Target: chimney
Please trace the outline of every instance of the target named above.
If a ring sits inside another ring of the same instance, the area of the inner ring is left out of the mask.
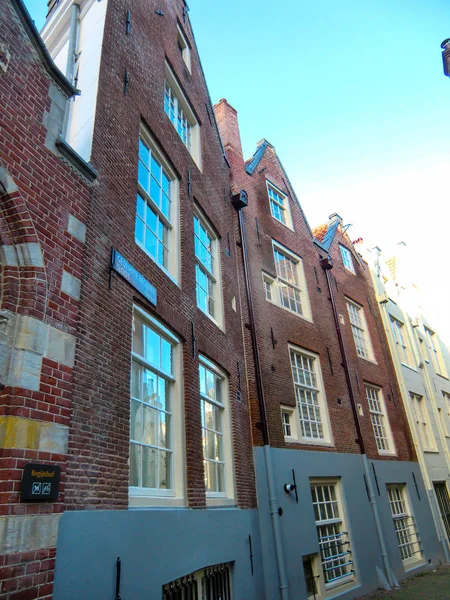
[[[333,213],[328,217],[330,222],[330,224],[334,224],[337,221],[341,226],[343,225],[343,221],[339,214],[337,213]]]
[[[232,166],[238,167],[242,170],[244,162],[239,128],[237,116],[237,111],[228,103],[226,99],[221,99],[214,107],[216,117],[220,134],[228,160]]]

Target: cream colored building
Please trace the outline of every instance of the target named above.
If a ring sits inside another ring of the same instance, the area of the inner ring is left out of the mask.
[[[440,339],[433,320],[421,306],[420,291],[414,284],[414,267],[405,244],[401,243],[395,248],[395,253],[385,254],[379,248],[367,249],[361,244],[356,244],[356,248],[369,262],[382,318],[389,343],[404,404],[422,473],[428,494],[438,535],[441,540],[446,557],[449,562],[450,520],[450,499],[449,495],[450,473],[450,351]]]

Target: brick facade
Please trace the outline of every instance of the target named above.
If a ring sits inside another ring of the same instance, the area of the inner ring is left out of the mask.
[[[8,69],[0,75],[0,181],[0,324],[1,378],[0,405],[0,599],[51,598],[57,526],[64,505],[68,431],[72,404],[73,362],[78,315],[78,299],[67,294],[62,283],[65,273],[75,278],[81,278],[84,244],[69,231],[69,215],[82,222],[86,221],[90,190],[86,181],[49,149],[49,115],[56,112],[55,98],[68,96],[69,83],[54,73],[40,51],[20,3],[3,2],[0,17],[0,42],[10,55]],[[60,494],[56,503],[20,503],[20,492],[23,466],[31,461],[58,465],[62,468]]]
[[[218,122],[227,156],[232,167],[233,190],[245,189],[248,194],[248,207],[244,209],[252,291],[271,444],[273,446],[332,452],[359,453],[356,430],[332,310],[326,277],[320,265],[320,258],[327,256],[327,252],[318,246],[284,170],[272,146],[265,139],[260,142],[253,158],[245,163],[243,159],[236,110],[223,99],[215,107]],[[343,328],[344,343],[352,377],[358,377],[361,389],[357,388],[356,379],[352,382],[357,402],[364,406],[364,415],[360,420],[368,457],[376,459],[413,460],[415,457],[393,368],[380,318],[368,269],[356,258],[357,268],[356,275],[350,274],[342,265],[338,241],[334,241],[330,251],[334,264],[331,280],[339,282],[335,291],[339,313],[344,315],[347,326]],[[334,445],[286,443],[282,429],[280,405],[296,407],[288,348],[288,343],[319,355]],[[265,300],[262,272],[276,279],[272,239],[302,259],[306,284],[312,315],[312,322]],[[393,458],[378,455],[363,386],[364,381],[380,386],[383,390],[397,453]],[[348,321],[345,294],[364,306],[377,363],[358,358]],[[268,180],[288,197],[293,229],[272,218],[267,189]],[[260,418],[253,388],[250,402],[253,409],[253,424],[257,423]],[[253,366],[249,365],[249,372],[253,373]]]

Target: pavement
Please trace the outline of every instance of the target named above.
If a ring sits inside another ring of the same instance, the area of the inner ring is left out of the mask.
[[[400,589],[388,592],[382,591],[364,597],[365,600],[450,600],[450,565],[444,565],[436,569],[431,571],[419,573],[415,576],[408,579],[400,584]]]

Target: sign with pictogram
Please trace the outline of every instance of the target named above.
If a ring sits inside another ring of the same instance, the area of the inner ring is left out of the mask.
[[[21,501],[41,501],[56,500],[59,493],[60,474],[61,468],[56,465],[50,465],[30,463],[24,466],[22,482]]]

